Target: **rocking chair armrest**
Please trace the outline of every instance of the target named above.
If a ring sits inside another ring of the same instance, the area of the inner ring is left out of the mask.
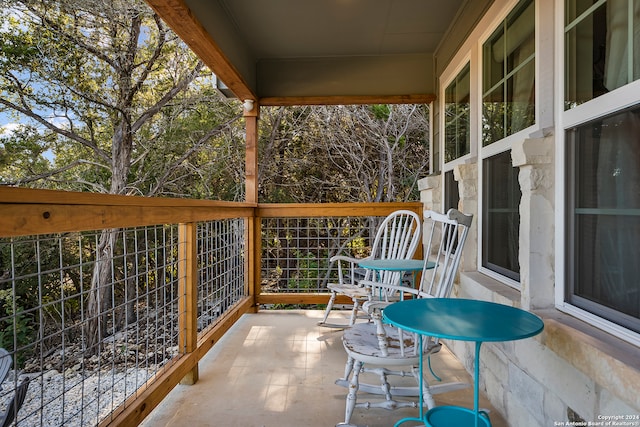
[[[364,260],[369,259],[367,258],[356,258],[348,256],[342,255],[335,255],[330,258],[330,262],[341,261],[350,262],[348,263],[356,264]]]
[[[374,313],[374,311],[378,310],[382,310],[392,303],[392,302],[381,301],[377,301],[373,300],[374,301],[366,301],[363,305],[363,310],[367,312],[370,315]]]
[[[337,262],[337,268],[339,283],[341,284],[348,283],[355,286],[362,287],[359,283],[361,277],[368,278],[368,273],[359,273],[359,270],[364,270],[358,267],[359,262],[366,258],[359,259],[343,255],[335,255],[330,258],[330,262],[333,263]],[[346,265],[343,265],[343,261]]]
[[[360,280],[360,285],[368,289],[371,297],[375,297],[374,292],[380,290],[384,291],[385,293],[394,292],[407,294],[411,294],[418,298],[427,297],[431,297],[431,295],[414,288],[406,286],[389,284],[368,280]]]

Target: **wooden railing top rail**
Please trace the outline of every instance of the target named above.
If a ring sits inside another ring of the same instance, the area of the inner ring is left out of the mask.
[[[123,228],[162,224],[172,224],[232,218],[253,217],[255,205],[247,203],[165,198],[154,198],[101,194],[0,187],[0,210],[2,218],[0,222],[0,237],[9,237],[113,228]]]
[[[109,228],[121,228],[162,224],[171,224],[231,218],[265,217],[311,217],[334,216],[384,216],[397,209],[410,209],[420,213],[423,205],[419,202],[296,204],[262,204],[169,198],[157,198],[48,190],[5,187],[0,187],[0,209],[2,217],[0,224],[0,237],[9,237],[66,232],[71,232]]]
[[[256,216],[261,217],[312,217],[335,216],[385,216],[394,211],[400,209],[404,209],[413,210],[421,214],[423,207],[422,202],[378,202],[376,203],[337,203],[307,204],[259,204],[256,210]]]
[[[0,186],[0,204],[51,204],[84,205],[128,206],[189,207],[199,206],[208,207],[257,207],[253,203],[218,201],[192,199],[131,196],[83,192],[74,192],[53,190],[35,189]]]

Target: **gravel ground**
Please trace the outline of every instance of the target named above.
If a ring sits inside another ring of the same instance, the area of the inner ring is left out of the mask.
[[[31,379],[24,403],[18,414],[17,427],[95,426],[130,396],[152,376],[153,370],[129,369],[125,372],[103,371],[90,374],[72,372],[62,373],[52,370],[43,373],[21,375],[16,381],[12,372],[2,385],[2,411],[6,408],[7,403],[11,399],[15,385],[28,375]]]

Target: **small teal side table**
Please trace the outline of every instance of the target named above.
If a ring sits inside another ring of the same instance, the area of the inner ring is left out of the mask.
[[[415,273],[423,270],[424,266],[424,261],[415,259],[369,259],[367,260],[363,260],[358,263],[360,267],[377,271],[408,272],[412,272],[415,281]],[[428,261],[427,269],[432,269],[435,265],[433,261]]]
[[[451,298],[424,298],[397,302],[384,309],[383,317],[386,322],[420,335],[419,345],[422,345],[422,335],[440,338],[475,342],[474,397],[474,410],[457,406],[442,406],[431,408],[425,415],[422,403],[422,382],[420,382],[420,418],[405,418],[395,423],[396,427],[409,420],[424,422],[426,426],[438,427],[461,426],[490,427],[491,423],[487,414],[479,410],[479,367],[480,347],[483,342],[494,342],[524,339],[538,334],[545,328],[542,320],[532,313],[510,306],[483,301]],[[421,357],[419,367],[421,377],[423,373],[423,362]]]

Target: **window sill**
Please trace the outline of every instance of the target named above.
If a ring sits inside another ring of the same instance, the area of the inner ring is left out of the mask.
[[[544,319],[545,329],[542,343],[549,349],[565,360],[611,393],[635,408],[640,408],[640,395],[637,388],[640,383],[640,362],[638,347],[605,332],[583,321],[554,309],[548,309],[535,312]]]
[[[521,296],[521,292],[499,281],[479,272],[474,272],[463,272],[460,276],[460,288],[454,289],[462,293],[467,298],[479,299],[489,301],[500,303],[512,306],[520,306]],[[460,297],[462,295],[455,295]]]

